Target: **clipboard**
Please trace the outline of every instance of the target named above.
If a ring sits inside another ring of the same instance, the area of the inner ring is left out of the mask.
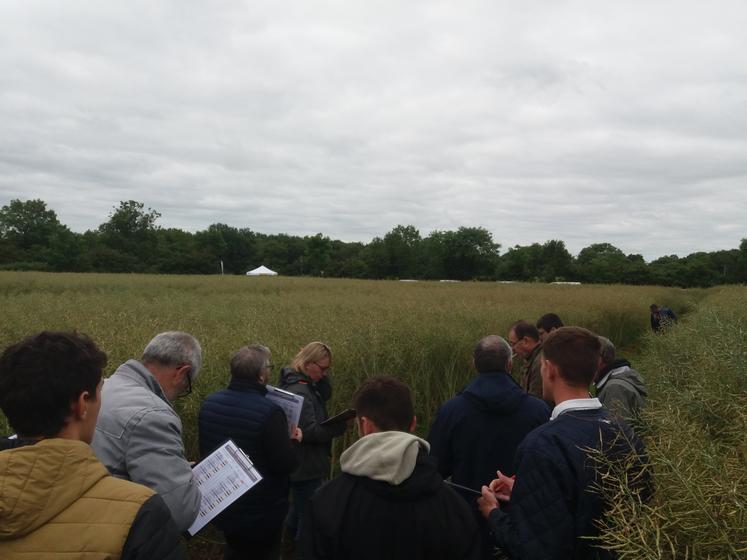
[[[320,423],[320,426],[327,426],[335,424],[349,420],[356,417],[357,414],[355,409],[350,408],[341,412],[336,415],[329,418]]]

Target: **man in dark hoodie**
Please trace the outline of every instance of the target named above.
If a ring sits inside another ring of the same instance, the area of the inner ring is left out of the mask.
[[[439,471],[443,477],[450,477],[455,484],[478,490],[486,480],[492,479],[496,469],[512,475],[514,455],[520,443],[528,433],[549,420],[550,411],[546,403],[522,390],[509,374],[512,352],[507,342],[499,336],[493,335],[481,339],[474,349],[473,360],[477,375],[462,392],[445,403],[438,411],[428,437],[431,448],[431,455],[437,458]],[[494,545],[485,520],[480,516],[475,504],[475,495],[460,491],[470,504],[482,530],[483,558],[492,558]]]
[[[627,422],[631,426],[635,425],[641,409],[645,403],[647,392],[642,377],[636,370],[632,369],[630,363],[624,359],[616,359],[615,348],[614,344],[607,338],[600,336],[601,352],[600,366],[595,378],[596,396],[606,408]]]
[[[366,380],[353,397],[360,439],[343,453],[340,459],[342,474],[319,489],[308,505],[302,531],[302,542],[305,559],[408,560],[454,560],[479,558],[478,528],[467,504],[439,477],[435,463],[428,455],[429,444],[411,433],[416,423],[410,388],[393,377],[374,377]]]

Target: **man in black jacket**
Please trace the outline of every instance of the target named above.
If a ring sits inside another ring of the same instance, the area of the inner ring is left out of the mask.
[[[517,451],[515,481],[500,472],[489,488],[484,486],[478,503],[483,514],[487,517],[497,543],[510,557],[524,560],[597,559],[615,558],[612,553],[599,547],[597,521],[601,519],[606,509],[605,498],[595,489],[600,481],[599,469],[626,469],[627,481],[633,481],[645,499],[650,490],[645,452],[641,442],[628,427],[604,409],[598,399],[589,397],[588,388],[597,369],[600,351],[599,338],[587,330],[577,327],[562,327],[548,336],[543,345],[542,368],[543,392],[557,403],[549,422],[530,433]],[[510,506],[504,511],[497,499],[510,500]]]
[[[302,531],[303,559],[410,560],[454,560],[479,558],[480,544],[477,525],[467,504],[439,476],[435,463],[428,455],[429,443],[409,433],[415,428],[415,417],[409,386],[391,377],[374,377],[365,381],[354,396],[360,439],[343,453],[340,460],[342,475],[320,488],[308,504]]]
[[[444,403],[438,411],[428,437],[431,455],[437,459],[439,472],[444,477],[451,477],[453,482],[468,488],[479,489],[498,469],[509,475],[514,474],[513,467],[514,455],[519,445],[527,434],[549,420],[550,409],[543,401],[526,393],[509,375],[512,353],[508,343],[501,336],[491,335],[480,340],[473,352],[473,364],[478,374],[461,393]],[[492,559],[494,545],[484,520],[479,514],[475,504],[475,495],[456,489],[469,503],[482,530],[484,559]]]
[[[301,432],[296,426],[291,440],[285,412],[279,406],[266,397],[270,363],[270,350],[260,344],[242,347],[233,357],[230,364],[231,379],[228,388],[208,396],[202,404],[198,419],[200,452],[204,456],[230,439],[248,455],[263,478],[258,484],[232,504],[214,520],[214,524],[223,531],[226,541],[225,560],[249,558],[256,559],[278,559],[283,522],[288,509],[289,475],[299,464],[292,446],[302,438]]]

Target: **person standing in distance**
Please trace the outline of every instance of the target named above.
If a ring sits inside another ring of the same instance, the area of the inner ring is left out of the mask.
[[[332,387],[330,371],[332,363],[332,352],[328,345],[315,341],[304,346],[293,359],[291,366],[282,369],[280,377],[280,388],[304,397],[299,426],[303,433],[303,440],[297,447],[300,462],[299,466],[291,475],[291,486],[292,502],[286,523],[289,535],[296,544],[297,557],[301,557],[299,543],[302,521],[307,501],[329,476],[331,465],[331,439],[344,434],[348,424],[344,422],[322,427],[321,423],[328,418],[326,403],[332,396]]]

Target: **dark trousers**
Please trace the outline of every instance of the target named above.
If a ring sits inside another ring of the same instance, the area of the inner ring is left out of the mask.
[[[224,533],[226,544],[224,550],[224,560],[278,560],[280,556],[280,547],[282,527],[272,530],[268,530],[260,535],[256,535],[248,536],[244,533]]]
[[[323,483],[324,479],[321,478],[295,482],[291,481],[290,486],[291,490],[292,500],[286,523],[291,533],[294,534],[296,543],[300,540],[303,519],[307,503],[317,490]]]

